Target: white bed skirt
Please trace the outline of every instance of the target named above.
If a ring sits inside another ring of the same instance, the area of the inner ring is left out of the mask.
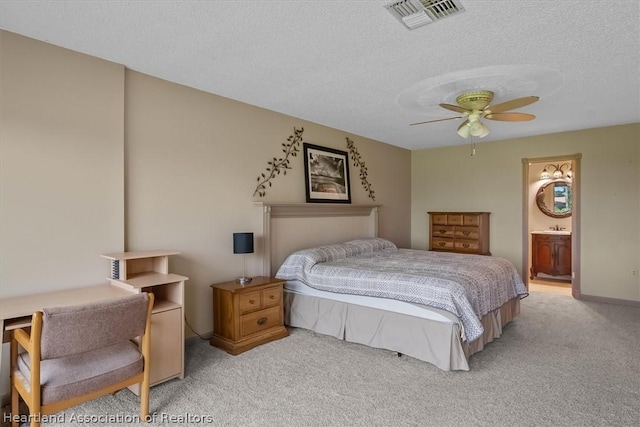
[[[460,324],[453,322],[442,322],[374,308],[313,296],[284,291],[285,324],[292,327],[298,327],[352,342],[401,353],[433,364],[443,370],[469,370],[468,358],[474,353],[483,349],[484,345],[501,335],[503,326],[510,322],[519,312],[519,298],[514,299],[481,319],[485,330],[484,336],[469,345],[461,339],[462,332]]]

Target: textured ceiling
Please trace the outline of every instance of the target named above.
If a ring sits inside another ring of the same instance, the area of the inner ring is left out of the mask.
[[[459,119],[411,127],[410,123],[453,116],[450,111],[426,106],[453,101],[447,91],[427,90],[414,95],[425,108],[405,108],[397,98],[411,88],[424,89],[425,81],[446,81],[460,77],[455,90],[483,86],[483,80],[499,86],[501,77],[510,82],[509,90],[497,95],[494,103],[525,95],[541,95],[539,102],[517,110],[537,115],[533,122],[486,122],[492,133],[480,142],[629,123],[640,122],[640,0],[622,0],[615,2],[579,0],[528,1],[460,0],[466,11],[414,30],[405,29],[383,6],[389,1],[257,1],[1,1],[0,6],[0,25],[2,29],[119,63],[133,70],[408,149],[417,149],[468,143],[456,134]],[[528,81],[517,74],[521,66],[543,67],[555,75],[553,91],[546,82]]]

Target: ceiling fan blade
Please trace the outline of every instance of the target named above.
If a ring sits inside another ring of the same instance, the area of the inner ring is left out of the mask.
[[[506,111],[526,106],[536,102],[539,100],[539,96],[528,96],[526,97],[518,98],[488,107],[484,110],[488,110],[493,113],[497,113]]]
[[[440,103],[442,104],[439,104],[441,107],[449,110],[461,113],[464,113],[470,111],[466,109],[456,105],[448,104]]]
[[[492,113],[485,116],[485,118],[492,120],[501,121],[528,121],[532,120],[536,117],[531,114],[522,113],[514,112],[509,113]]]
[[[468,124],[469,124],[469,120],[468,119],[466,120],[462,123],[461,124],[457,129],[458,131]]]
[[[412,123],[409,125],[411,126],[437,122],[450,120],[457,119],[465,117],[466,116],[456,116],[458,117],[453,117],[441,119],[431,120],[422,122]]]

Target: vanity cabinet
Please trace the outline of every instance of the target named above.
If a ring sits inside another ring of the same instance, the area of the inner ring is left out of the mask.
[[[429,223],[429,250],[486,255],[491,255],[489,241],[489,212],[428,212],[430,220]]]
[[[544,233],[532,233],[532,262],[530,279],[534,279],[538,273],[544,273],[553,276],[571,276],[571,235]]]

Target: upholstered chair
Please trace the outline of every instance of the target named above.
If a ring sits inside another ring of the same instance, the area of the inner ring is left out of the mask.
[[[30,331],[19,329],[13,330],[10,351],[11,367],[12,427],[18,427],[19,397],[23,399],[30,412],[31,427],[39,426],[42,415],[48,415],[106,394],[113,394],[119,390],[135,384],[140,384],[141,421],[145,421],[149,411],[149,373],[150,321],[154,294],[142,293],[126,297],[92,304],[44,309],[33,314]]]

